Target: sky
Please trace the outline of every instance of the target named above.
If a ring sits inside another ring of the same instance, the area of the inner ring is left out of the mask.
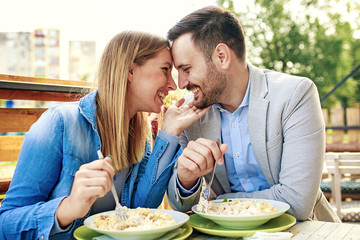
[[[0,0],[1,11],[0,18],[0,32],[31,32],[37,28],[53,28],[60,29],[61,39],[61,78],[66,77],[67,62],[63,59],[67,59],[67,49],[69,41],[96,41],[97,49],[97,59],[99,59],[103,50],[112,37],[121,31],[130,29],[151,32],[165,37],[167,32],[176,22],[189,13],[202,7],[212,5],[216,5],[216,0]]]
[[[17,32],[21,31],[32,32],[37,28],[53,28],[60,29],[61,39],[61,56],[60,60],[61,72],[60,78],[67,78],[67,69],[68,47],[69,41],[95,41],[97,47],[96,51],[98,60],[110,39],[121,31],[130,29],[146,31],[158,34],[165,37],[168,30],[178,21],[183,17],[193,11],[205,6],[216,5],[216,0],[0,0],[1,11],[0,18],[0,32]],[[247,4],[252,4],[253,0],[240,1],[235,1],[235,7],[242,8]],[[291,9],[299,9],[300,0],[293,0]],[[358,19],[359,15],[355,16],[349,16],[349,14],[342,14],[343,17],[349,17],[350,19]],[[360,38],[360,29],[356,34]],[[301,10],[297,12],[301,14]]]

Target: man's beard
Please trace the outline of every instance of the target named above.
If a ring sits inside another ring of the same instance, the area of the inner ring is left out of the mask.
[[[215,66],[211,61],[207,68],[207,70],[206,79],[203,79],[202,84],[200,88],[201,94],[201,99],[197,99],[194,104],[197,108],[205,108],[213,104],[218,103],[219,103],[220,98],[223,93],[225,88],[226,88],[226,75],[217,71]]]

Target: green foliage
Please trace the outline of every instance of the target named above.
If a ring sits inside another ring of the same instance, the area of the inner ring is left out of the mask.
[[[340,14],[337,10],[326,1],[302,0],[300,5],[294,5],[297,1],[285,0],[274,0],[270,1],[260,0],[255,0],[255,5],[247,6],[246,10],[241,11],[237,10],[233,0],[219,0],[218,5],[233,12],[239,19],[244,29],[247,42],[247,56],[251,62],[262,67],[290,74],[308,77],[314,81],[318,88],[320,98],[328,92],[357,66],[360,64],[360,40],[354,37],[354,30],[360,31],[360,23],[359,19],[350,22],[343,18],[343,14],[350,16],[359,16],[360,4],[347,0],[335,0],[331,3],[343,6],[347,13]],[[323,107],[329,107],[340,102],[343,107],[349,107],[359,102],[360,98],[360,70],[354,76],[350,78],[327,99],[323,103]]]

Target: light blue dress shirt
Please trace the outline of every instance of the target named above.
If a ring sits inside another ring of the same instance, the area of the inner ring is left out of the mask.
[[[232,113],[226,110],[219,104],[213,105],[220,110],[221,116],[221,124],[222,142],[228,144],[228,149],[224,156],[225,163],[230,185],[233,192],[252,192],[269,188],[264,176],[257,162],[251,145],[248,126],[248,114],[250,90],[250,80],[243,100],[239,107]]]

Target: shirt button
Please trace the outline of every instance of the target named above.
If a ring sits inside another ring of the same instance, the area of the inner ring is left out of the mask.
[[[223,112],[223,110],[220,110],[220,112]]]
[[[41,239],[44,239],[44,235],[41,235]]]
[[[235,127],[236,127],[236,123],[232,123],[232,126]]]
[[[244,178],[243,181],[245,183],[248,181]]]
[[[239,151],[238,153],[237,151],[236,156],[239,157],[240,155]]]

